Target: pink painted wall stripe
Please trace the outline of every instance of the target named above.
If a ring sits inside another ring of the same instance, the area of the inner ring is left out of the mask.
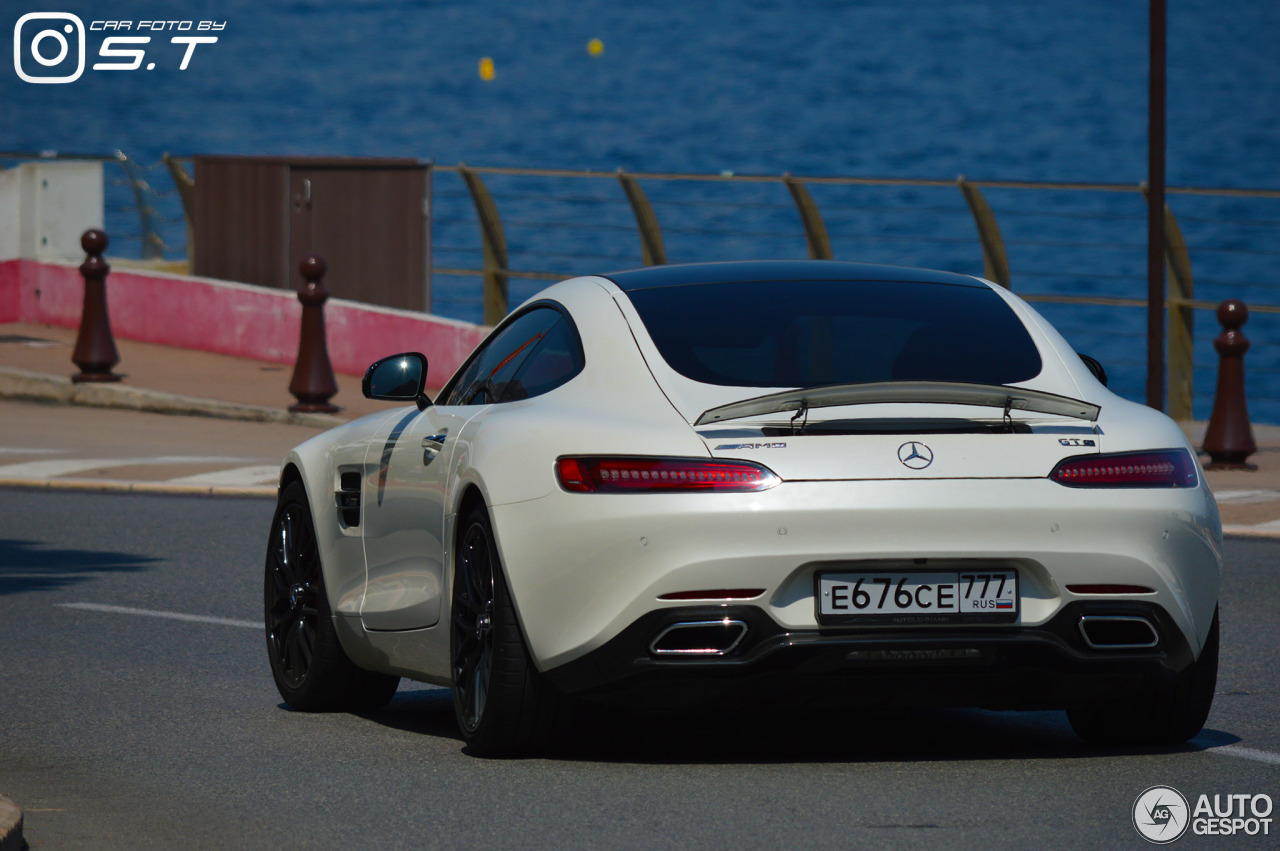
[[[293,363],[297,353],[301,307],[294,292],[188,276],[116,268],[107,278],[107,302],[113,334],[120,338],[207,351],[272,362]],[[488,332],[484,327],[414,312],[373,306],[332,298],[325,305],[326,333],[331,362],[337,372],[359,376],[376,358],[402,351],[420,351],[427,355],[430,367],[428,383],[439,387]],[[0,261],[0,322],[44,323],[74,328],[79,326],[84,284],[76,265],[22,260]]]

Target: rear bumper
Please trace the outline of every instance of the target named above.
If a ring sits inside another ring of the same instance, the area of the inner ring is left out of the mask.
[[[905,629],[879,628],[828,628],[789,631],[776,623],[756,606],[697,606],[648,612],[601,647],[569,663],[547,671],[545,676],[564,692],[589,699],[661,707],[703,704],[748,697],[755,703],[858,706],[970,706],[994,709],[1061,709],[1165,682],[1193,663],[1195,654],[1172,618],[1160,607],[1147,602],[1072,602],[1046,623],[1036,626]],[[746,623],[745,636],[725,656],[688,658],[655,655],[650,648],[654,638],[674,623],[726,618]],[[1152,624],[1159,638],[1154,647],[1131,650],[1100,650],[1089,647],[1078,627],[1082,616],[1142,617]]]
[[[1216,505],[1208,489],[1090,490],[1063,487],[1046,479],[786,482],[766,492],[733,494],[572,494],[556,491],[542,498],[492,506],[495,534],[524,633],[537,668],[548,672],[599,649],[648,614],[689,605],[659,598],[665,595],[711,589],[761,589],[751,604],[786,634],[824,633],[817,621],[814,602],[815,574],[823,570],[910,570],[924,558],[932,569],[950,565],[1002,567],[1018,571],[1020,598],[1015,628],[1042,628],[1070,604],[1085,599],[1069,590],[1069,585],[1126,584],[1153,589],[1137,598],[1164,611],[1196,654],[1207,633],[1217,601],[1221,569],[1221,530]]]

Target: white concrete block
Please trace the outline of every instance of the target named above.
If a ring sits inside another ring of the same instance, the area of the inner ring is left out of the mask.
[[[25,162],[14,168],[0,171],[0,260],[17,258],[39,260],[76,260],[84,258],[79,239],[86,229],[104,227],[104,191],[102,163],[94,161],[58,161]]]

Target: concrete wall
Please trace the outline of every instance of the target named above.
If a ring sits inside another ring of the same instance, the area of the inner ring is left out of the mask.
[[[295,292],[188,276],[120,269],[110,272],[107,281],[108,308],[113,334],[117,337],[275,362],[292,364],[296,358],[302,309]],[[428,385],[440,386],[488,332],[484,327],[409,311],[377,307],[331,298],[325,305],[327,344],[335,371],[360,376],[374,359],[403,351],[421,351],[429,360]],[[83,282],[75,262],[0,261],[0,322],[44,323],[69,327],[79,326],[83,300]]]
[[[80,237],[89,228],[102,228],[104,219],[103,163],[94,161],[49,161],[23,163],[13,168],[0,171],[0,260],[19,258],[37,260],[71,260],[84,257]]]

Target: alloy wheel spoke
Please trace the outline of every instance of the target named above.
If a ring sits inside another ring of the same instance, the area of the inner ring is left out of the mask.
[[[298,647],[302,664],[303,672],[309,671],[314,651],[314,635],[305,621],[299,621],[298,626]]]
[[[285,633],[282,643],[283,656],[282,661],[282,669],[291,680],[297,680],[297,664],[298,660],[297,647],[297,625],[295,621],[289,627]]]
[[[294,562],[296,557],[296,550],[292,509],[288,509],[281,518],[277,555],[277,559],[285,586],[290,586],[295,580],[297,568]]]
[[[478,667],[473,676],[473,685],[470,696],[470,713],[472,724],[478,723],[483,714],[487,695],[487,678],[483,674],[483,670]]]
[[[275,558],[275,564],[270,572],[273,588],[277,598],[287,595],[290,584],[286,575],[286,570],[278,558]]]
[[[279,635],[292,620],[291,615],[291,610],[288,606],[286,600],[277,600],[269,611],[271,631]]]
[[[457,654],[460,657],[465,656],[469,649],[470,645],[477,642],[474,627],[474,621],[460,620],[455,620],[455,631]]]
[[[483,661],[485,657],[485,647],[478,642],[473,641],[471,646],[462,654],[463,658],[462,667],[469,672],[478,672],[482,666]]]
[[[469,596],[465,595],[460,595],[455,598],[455,603],[460,605],[455,605],[455,611],[459,608],[465,609],[471,616],[472,625],[474,625],[474,616],[479,614],[482,610],[482,605],[479,604]]]

